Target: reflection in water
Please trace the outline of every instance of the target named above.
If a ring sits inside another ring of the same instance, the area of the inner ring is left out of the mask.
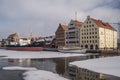
[[[53,72],[63,76],[66,77],[70,78],[71,77],[67,74],[69,74],[68,70],[69,72],[68,67],[69,69],[68,64],[70,62],[80,60],[84,60],[89,58],[93,58],[95,57],[83,56],[77,56],[77,57],[61,58],[44,59],[0,59],[0,67],[9,66],[14,66],[29,67],[34,67],[41,70],[44,70]],[[5,78],[3,79],[1,75],[0,76],[0,80],[24,80],[22,78],[22,75],[20,75],[24,72],[22,71],[17,72],[17,70],[15,71],[11,71],[7,70],[7,71],[1,69],[0,72],[0,74],[3,74],[8,77],[10,78]],[[16,75],[16,79],[13,79],[12,76],[16,73],[17,77]],[[114,77],[114,80],[118,80],[117,77]],[[109,76],[110,77],[112,78],[109,80],[113,80],[113,77]],[[5,73],[2,73],[3,72]],[[17,79],[18,78],[20,79]]]
[[[66,68],[67,64],[65,64],[69,62],[66,62],[66,58],[54,58],[52,59],[8,59],[8,63],[11,63],[15,65],[8,65],[11,66],[15,66],[30,67],[36,67],[37,69],[49,71],[57,73],[61,75],[65,76]]]

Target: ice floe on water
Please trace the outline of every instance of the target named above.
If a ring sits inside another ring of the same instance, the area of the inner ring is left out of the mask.
[[[83,61],[79,61],[71,62],[70,65],[72,66],[73,65],[77,66],[81,68],[83,68],[97,72],[107,74],[116,76],[120,77],[120,56],[117,56],[113,57],[102,58],[87,60]]]
[[[60,53],[60,52],[48,52],[48,51],[40,51],[40,52],[30,52],[30,51],[12,51],[12,50],[2,50],[2,49],[0,49],[0,56],[5,56],[1,58],[9,58],[9,59],[37,58],[37,59],[40,59],[40,58],[60,58],[60,57],[84,56],[85,54],[71,54],[71,53],[67,53],[68,54]],[[6,56],[6,57],[5,57]]]
[[[30,67],[22,67],[16,66],[12,66],[10,67],[4,67],[1,69],[8,70],[38,70],[36,68]]]
[[[26,80],[69,80],[55,73],[49,71],[39,70],[35,69],[37,68],[29,67],[22,67],[16,66],[12,66],[10,67],[3,67],[4,70],[25,70],[27,71],[23,73],[23,79]]]
[[[36,70],[38,71],[28,71],[23,74],[24,78],[24,80],[69,80],[65,78],[60,76],[61,75],[56,74],[52,72],[40,70]]]

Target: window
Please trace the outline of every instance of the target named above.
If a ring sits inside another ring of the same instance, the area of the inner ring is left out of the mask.
[[[101,32],[101,35],[103,35],[103,32]]]
[[[88,39],[87,42],[88,44]]]
[[[80,46],[83,47],[83,45]]]
[[[97,43],[97,40],[94,41]]]
[[[91,27],[91,25],[88,26]]]
[[[90,33],[91,35],[91,32]]]
[[[91,44],[91,39],[90,42]]]

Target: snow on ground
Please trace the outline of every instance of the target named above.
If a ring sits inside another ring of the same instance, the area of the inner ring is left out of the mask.
[[[117,57],[113,57],[101,58],[96,59],[81,61],[77,61],[70,63],[71,67],[73,65],[79,66],[77,67],[83,68],[97,72],[107,74],[116,76],[120,77],[120,56],[115,56]]]
[[[56,74],[52,72],[40,70],[36,70],[38,71],[28,71],[23,74],[25,76],[24,79],[27,80],[69,80],[65,78],[60,76],[61,75]]]
[[[16,66],[12,66],[10,67],[4,67],[1,69],[8,70],[38,70],[36,68],[30,67],[22,67]]]
[[[48,51],[50,52],[46,51],[35,52],[25,51],[18,51],[6,50],[0,49],[0,56],[3,58],[9,58],[10,60],[10,58],[14,59],[12,58],[16,59],[20,58],[18,59],[27,58],[52,58],[65,57],[78,56],[83,56],[86,54],[76,54],[66,53],[66,54],[58,52],[52,52]],[[6,56],[7,57],[2,57],[2,56]]]

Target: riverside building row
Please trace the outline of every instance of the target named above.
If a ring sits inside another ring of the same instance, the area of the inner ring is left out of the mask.
[[[87,16],[86,20],[83,22],[82,22],[75,20],[71,20],[69,24],[64,26],[64,27],[59,25],[59,26],[55,34],[56,36],[56,41],[57,47],[79,47],[83,49],[113,49],[117,48],[117,30],[116,30],[108,23],[103,22],[103,21],[92,18],[89,16]],[[61,30],[59,30],[60,28],[61,26]]]

